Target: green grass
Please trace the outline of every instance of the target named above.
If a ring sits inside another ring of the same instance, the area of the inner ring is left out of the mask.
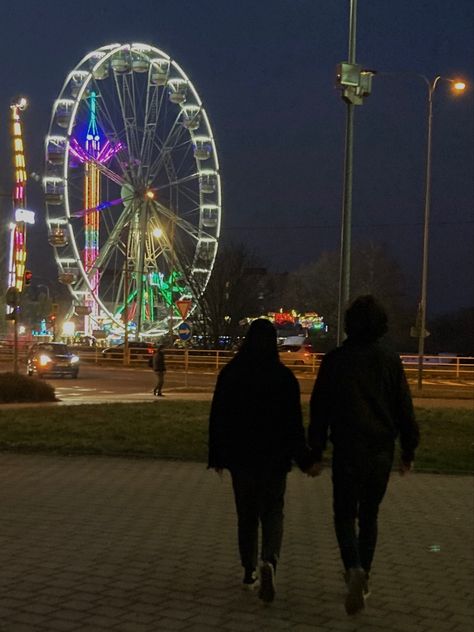
[[[160,402],[133,404],[110,404],[0,409],[0,450],[6,451],[55,453],[64,455],[89,454],[174,458],[205,462],[207,458],[207,433],[209,402],[196,401],[188,402]],[[416,470],[459,473],[474,472],[474,416],[471,410],[440,408],[432,409],[418,408],[417,413],[422,439],[416,460]]]
[[[421,441],[416,457],[416,468],[433,471],[464,472],[474,473],[474,409],[432,408],[417,408],[416,412],[420,427]]]

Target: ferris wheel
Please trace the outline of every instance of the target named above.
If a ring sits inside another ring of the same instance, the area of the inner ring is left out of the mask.
[[[61,281],[70,287],[74,313],[84,316],[85,333],[103,327],[118,331],[132,328],[136,335],[156,335],[172,329],[176,300],[190,300],[194,309],[208,282],[216,257],[221,220],[221,191],[218,156],[209,119],[197,91],[181,67],[164,52],[152,46],[134,43],[107,45],[87,54],[68,75],[53,108],[45,149],[46,166],[43,181],[50,243],[53,247]]]

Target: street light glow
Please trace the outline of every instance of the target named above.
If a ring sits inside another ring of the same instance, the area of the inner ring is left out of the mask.
[[[427,137],[426,168],[423,235],[422,275],[421,282],[421,295],[419,305],[416,328],[418,335],[418,390],[421,391],[423,384],[423,371],[424,353],[425,346],[424,342],[425,336],[429,335],[426,329],[428,270],[429,234],[430,220],[431,194],[431,175],[432,141],[433,99],[436,88],[441,79],[452,84],[453,91],[460,93],[465,89],[466,85],[463,81],[447,78],[438,74],[431,83],[423,74],[422,76],[428,87],[428,114]]]
[[[62,331],[64,336],[68,336],[70,337],[74,336],[75,330],[75,323],[72,321],[67,321],[63,323],[63,326]]]
[[[146,193],[146,197],[149,199],[154,199],[155,197],[155,195],[153,191],[149,190]]]
[[[152,233],[155,238],[161,238],[163,234],[163,230],[160,228],[158,227],[154,229]]]
[[[21,110],[25,110],[28,105],[28,102],[26,98],[24,97],[18,97],[18,98],[12,105],[12,107],[15,107]]]

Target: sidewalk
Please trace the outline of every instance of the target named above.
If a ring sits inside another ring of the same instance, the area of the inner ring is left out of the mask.
[[[319,632],[472,632],[474,621],[472,594],[474,583],[472,541],[474,517],[473,478],[415,474],[403,479],[394,474],[381,511],[379,544],[373,571],[372,594],[364,613],[348,618],[343,609],[343,584],[331,517],[330,477],[327,471],[318,479],[310,479],[295,471],[289,476],[286,509],[286,528],[275,603],[266,608],[254,594],[240,590],[241,572],[237,555],[234,511],[229,476],[221,480],[201,464],[164,461],[82,457],[0,454],[0,632],[106,631],[129,632],[255,632],[263,631]]]

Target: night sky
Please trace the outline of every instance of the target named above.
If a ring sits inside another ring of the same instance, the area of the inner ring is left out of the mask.
[[[28,96],[31,104],[24,117],[28,171],[43,172],[43,140],[48,128],[51,108],[67,75],[87,52],[113,42],[145,42],[164,50],[181,65],[201,94],[217,140],[223,185],[223,215],[222,242],[243,242],[259,253],[269,270],[286,271],[317,259],[323,251],[339,249],[345,115],[346,108],[335,85],[335,64],[347,58],[349,1],[341,0],[192,0],[90,1],[25,0],[6,4],[1,11],[0,191],[7,194],[12,187],[11,142],[9,136],[10,99],[20,93]],[[380,73],[374,78],[372,95],[356,110],[353,239],[355,243],[369,240],[385,244],[407,275],[412,299],[419,295],[426,149],[427,87],[417,74],[465,79],[470,86],[463,96],[453,97],[446,82],[440,83],[435,93],[434,112],[432,211],[428,312],[434,314],[474,305],[473,131],[474,57],[474,3],[470,0],[358,0],[357,62]],[[55,276],[52,250],[47,243],[40,185],[29,181],[29,207],[37,211],[41,222],[29,232],[30,266],[38,278]],[[9,200],[1,197],[2,221],[8,221]]]

